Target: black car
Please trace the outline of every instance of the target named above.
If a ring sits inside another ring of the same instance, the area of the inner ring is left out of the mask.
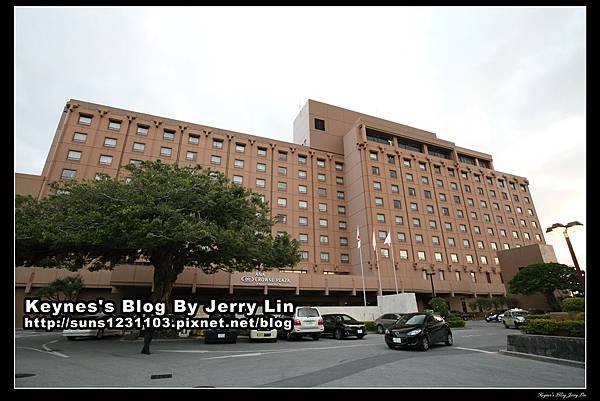
[[[346,337],[353,336],[357,337],[358,339],[362,339],[367,333],[365,324],[346,314],[324,314],[322,317],[324,321],[324,328],[323,335],[331,335],[336,339],[340,340]]]
[[[499,322],[501,319],[501,317],[505,311],[495,311],[497,312],[492,312],[486,315],[485,317],[485,321],[488,322]]]
[[[237,341],[238,332],[237,329],[229,328],[222,328],[209,328],[204,330],[204,340],[205,344],[214,343],[236,343]],[[221,318],[226,322],[228,322],[235,317],[231,314],[220,314],[216,313],[218,314],[213,314],[208,318],[217,320]]]
[[[429,313],[413,313],[405,315],[401,318],[392,326],[385,331],[385,340],[388,347],[393,349],[401,347],[417,347],[424,351],[428,350],[431,344],[443,342],[449,346],[453,344],[453,339],[451,330],[447,322],[441,316]]]

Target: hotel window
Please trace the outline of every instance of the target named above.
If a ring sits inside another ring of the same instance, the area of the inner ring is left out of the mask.
[[[480,200],[480,206],[483,208],[487,208],[487,202],[484,200]]]
[[[319,219],[319,226],[323,228],[327,228],[328,224],[328,220],[326,219]]]
[[[455,277],[456,281],[461,281],[461,276],[459,271],[455,271]]]
[[[496,197],[496,193],[495,190],[490,190],[492,189],[488,190],[489,196],[492,197]]]
[[[166,140],[170,140],[170,141],[174,140],[175,135],[174,131],[170,131],[164,130],[163,133],[163,139]]]
[[[240,168],[240,169],[244,168],[244,160],[240,159],[234,159],[234,167],[236,168]]]
[[[403,260],[407,260],[408,258],[408,254],[407,250],[400,250],[399,253],[400,259]]]
[[[440,201],[446,201],[447,199],[445,194],[444,193],[440,193],[439,196]]]
[[[257,156],[260,157],[266,157],[267,155],[267,150],[266,148],[258,147],[257,150]]]
[[[340,244],[340,246],[348,246],[348,238],[346,237],[341,237],[339,238]]]
[[[456,204],[460,204],[461,202],[460,196],[454,195],[453,198],[454,203]]]
[[[529,233],[525,232],[524,231],[523,235],[526,240],[530,240],[530,236]]]
[[[535,234],[535,237],[537,241],[541,241],[541,236],[539,234]]]
[[[326,181],[326,175],[321,173],[320,172],[317,176],[318,181]]]
[[[530,199],[529,198],[525,196],[524,199],[525,203],[528,204],[530,203]]]
[[[256,187],[259,188],[265,188],[266,186],[266,181],[265,179],[257,178],[256,181]]]
[[[444,226],[447,231],[452,231],[452,224],[448,222],[446,222],[445,221]]]
[[[383,214],[377,214],[376,216],[377,222],[381,223],[385,223],[385,215]]]
[[[413,202],[414,203],[410,203],[410,209],[413,211],[418,211],[418,204]]]
[[[79,116],[78,123],[84,125],[91,125],[92,117],[91,115],[80,114]]]
[[[335,170],[338,171],[343,171],[344,165],[343,163],[339,162],[335,162]]]
[[[138,152],[144,152],[145,148],[145,144],[144,143],[134,142],[132,147],[133,151]]]
[[[78,142],[82,142],[82,143],[86,142],[87,138],[87,134],[78,132],[75,132],[73,137],[73,141]]]
[[[427,185],[429,184],[429,180],[428,177],[424,176],[422,176],[421,180],[422,184]]]
[[[486,180],[487,184],[492,185],[493,185],[493,181],[491,177],[486,177]]]
[[[468,174],[466,172],[462,171],[461,172],[461,178],[467,180],[468,178]]]
[[[315,117],[314,122],[315,129],[323,131],[325,131],[325,121],[321,119],[316,118]]]
[[[502,192],[502,195],[503,199],[508,200],[509,198],[508,199],[508,194],[506,192]]]
[[[320,212],[326,212],[327,210],[327,204],[323,203],[319,203],[318,206],[319,213]]]
[[[278,166],[278,168],[277,170],[279,175],[281,175],[286,176],[287,174],[287,168],[282,166]]]
[[[491,228],[487,228],[487,231],[488,235],[493,236],[494,234],[494,230]]]
[[[418,243],[423,243],[423,236],[420,234],[416,234],[415,237],[415,242]]]
[[[307,156],[303,155],[298,155],[298,163],[301,164],[307,164]]]
[[[502,237],[506,237],[507,235],[505,230],[504,229],[500,229],[500,236]]]
[[[432,199],[432,195],[431,191],[428,190],[424,190],[424,197],[427,199]]]
[[[420,220],[419,218],[414,218],[412,219],[413,225],[413,226],[417,227],[421,227]]]
[[[498,249],[497,247],[497,243],[495,242],[490,242],[490,246],[492,250],[496,250]]]
[[[432,244],[435,245],[440,245],[440,241],[438,236],[432,236]]]
[[[82,153],[83,152],[79,151],[69,150],[67,157],[68,161],[69,160],[79,161],[81,159]]]
[[[299,200],[298,203],[298,207],[301,209],[307,209],[308,207],[308,202],[304,200]]]
[[[425,261],[426,259],[426,255],[424,251],[418,251],[418,260],[421,261]]]
[[[324,188],[318,188],[318,195],[322,197],[325,197],[326,195],[326,189]]]
[[[448,175],[452,177],[456,176],[455,175],[454,170],[455,169],[449,168],[446,170],[448,171]]]
[[[387,160],[389,164],[395,164],[395,156],[393,155],[388,154],[387,156]]]
[[[121,126],[121,121],[115,120],[109,120],[108,127],[108,129],[113,130],[120,130]]]
[[[77,171],[75,170],[67,169],[63,169],[62,171],[61,178],[67,180],[71,180],[76,178]]]
[[[380,250],[382,258],[389,258],[389,249],[385,248],[381,248]]]
[[[454,190],[458,190],[458,188],[457,183],[453,182],[451,182],[450,185],[451,189]]]
[[[470,193],[471,193],[471,189],[470,185],[466,184],[467,185],[464,185],[465,192]]]
[[[101,155],[99,161],[100,164],[105,165],[111,165],[113,157],[108,155]]]
[[[381,240],[385,240],[385,239],[387,236],[387,232],[384,230],[378,230],[378,238]]]
[[[336,184],[344,185],[342,184],[344,184],[343,177],[337,176],[336,177]]]
[[[463,239],[463,247],[465,248],[469,248],[470,246],[470,241],[467,239]]]
[[[519,196],[515,194],[513,196],[514,201],[519,202]]]
[[[165,147],[161,147],[160,154],[162,156],[170,157],[172,154],[172,148]]]
[[[349,255],[347,254],[340,254],[340,262],[343,263],[349,263]]]
[[[298,192],[302,194],[306,194],[307,192],[307,186],[303,185],[299,185],[298,188]]]
[[[347,223],[344,221],[339,221],[338,226],[339,229],[342,230],[346,230],[347,226]]]
[[[426,205],[426,209],[427,213],[432,214],[434,214],[434,209],[433,205]]]
[[[520,219],[520,222],[521,226],[526,227],[526,221],[522,219]]]
[[[376,160],[374,161],[378,160],[378,152],[376,151],[370,151],[369,156],[371,160]]]
[[[197,159],[197,152],[187,151],[186,155],[186,159],[192,161],[193,161]]]
[[[492,258],[494,259],[494,261],[495,265],[499,265],[499,258],[497,257]]]
[[[523,214],[522,209],[521,207],[517,207],[516,210],[518,214]]]
[[[486,277],[486,280],[488,284],[491,284],[491,274],[488,272],[485,273]]]
[[[278,151],[278,160],[281,161],[287,161],[287,152]]]
[[[346,214],[346,210],[345,206],[343,206],[339,205],[337,208],[338,214],[343,215],[345,215]]]
[[[218,149],[222,149],[223,147],[223,140],[219,139],[213,139],[212,146],[212,148]]]
[[[448,245],[454,247],[455,245],[455,239],[451,237],[450,237],[446,240],[448,241]]]
[[[319,159],[318,157],[317,162],[317,166],[320,167],[324,168],[325,166],[325,160],[323,159]]]
[[[441,174],[441,167],[438,165],[434,165],[434,172],[437,174]]]
[[[536,222],[537,221],[531,221],[531,223],[532,227],[537,228],[538,228],[538,226]]]
[[[308,225],[308,218],[306,217],[299,217],[299,225],[304,226]]]
[[[138,135],[147,136],[149,132],[149,126],[139,125],[137,125],[137,127],[136,134]],[[198,138],[197,136],[196,138]],[[190,143],[192,143],[191,141]]]
[[[446,207],[442,207],[442,215],[447,216],[451,215],[450,214],[449,209]]]
[[[306,179],[307,177],[307,172],[303,170],[299,170],[298,173],[298,177],[302,179]]]
[[[246,145],[245,144],[237,143],[236,143],[235,147],[235,151],[239,153],[244,153]]]
[[[423,162],[419,162],[419,169],[422,171],[426,171],[426,163]]]
[[[474,177],[474,181],[478,183],[482,182],[481,181],[481,179],[479,175],[475,174]]]
[[[261,163],[257,163],[257,164],[256,168],[257,172],[266,172],[266,164]]]
[[[476,212],[471,211],[470,213],[470,217],[475,220],[477,220],[477,216]]]
[[[470,272],[471,281],[475,283],[476,283],[477,279],[476,281],[476,276],[475,272]]]
[[[415,188],[408,187],[408,192],[409,196],[416,196],[416,192]]]
[[[489,222],[491,222],[491,216],[488,214],[484,214],[484,221]]]
[[[381,190],[381,182],[377,181],[375,181],[374,180],[373,185],[374,190]]]
[[[504,188],[505,186],[504,181],[500,179],[498,181],[499,188],[500,187]]]
[[[380,175],[380,171],[379,167],[373,166],[372,167],[372,174],[375,175]]]
[[[439,179],[437,180],[436,181],[436,186],[440,188],[443,188],[444,187],[443,182],[444,181]]]
[[[403,164],[405,167],[409,167],[410,169],[411,165],[411,160],[409,159],[403,159]]]
[[[466,225],[462,224],[460,224],[459,227],[459,231],[464,233],[468,232],[467,231]]]
[[[433,229],[437,229],[437,225],[436,221],[432,220],[430,220],[429,223],[429,228]]]
[[[210,160],[211,162],[211,164],[220,165],[221,163],[221,157],[216,155],[212,155]]]
[[[442,256],[443,255],[439,252],[434,252],[434,258],[436,262],[441,262],[443,261]]]
[[[509,182],[509,185],[511,189],[516,190],[516,187],[514,182]]]
[[[397,239],[402,242],[405,242],[406,240],[405,233],[401,232],[398,232],[397,235]]]
[[[196,145],[199,144],[199,136],[191,135],[189,135],[188,142],[190,144]]]
[[[474,206],[474,202],[472,198],[467,198],[467,202],[468,206]]]
[[[527,190],[525,185],[521,184],[520,183],[520,187],[521,191],[526,192]]]
[[[499,204],[494,202],[493,204],[492,202],[492,208],[495,210],[499,210]]]
[[[516,231],[512,231],[512,234],[513,238],[518,239],[519,237],[518,233]]]
[[[514,218],[510,217],[508,219],[510,225],[515,225],[515,223]]]
[[[450,256],[451,262],[456,263],[458,263],[458,255],[454,253],[451,253]]]
[[[395,224],[399,225],[403,225],[403,217],[401,216],[395,216]]]
[[[527,212],[529,216],[534,216],[533,210],[531,209],[527,209]]]
[[[480,258],[481,264],[486,265],[488,264],[488,261],[486,256],[480,256]]]
[[[397,178],[397,172],[394,170],[389,170],[389,172],[390,178],[395,179]]]
[[[378,206],[382,206],[384,205],[383,200],[383,198],[379,197],[375,197],[375,205]]]
[[[309,259],[309,255],[308,251],[300,251],[300,259],[306,261]]]
[[[287,183],[285,182],[280,181],[277,183],[277,187],[278,191],[286,191],[287,189]]]
[[[243,183],[243,176],[235,175],[233,177],[233,182],[237,184],[242,185]]]
[[[413,175],[410,173],[406,173],[405,176],[407,181],[408,181],[412,182],[413,180]]]
[[[483,188],[479,187],[477,187],[477,191],[479,195],[484,195],[484,191]]]
[[[472,264],[474,263],[472,255],[465,255],[466,261],[468,264]]]
[[[329,243],[329,239],[328,236],[324,235],[320,235],[320,244],[325,245]]]
[[[137,168],[139,168],[140,167],[142,162],[140,161],[142,160],[137,160],[131,159],[130,161],[130,165],[132,165]]]
[[[480,249],[484,249],[484,243],[481,241],[477,241],[477,248]]]

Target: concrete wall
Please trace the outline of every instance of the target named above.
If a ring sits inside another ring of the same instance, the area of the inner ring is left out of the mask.
[[[323,314],[340,313],[348,314],[360,321],[372,321],[386,313],[409,313],[418,312],[416,297],[414,293],[405,293],[401,294],[397,294],[381,296],[377,296],[378,302],[378,306],[318,306],[319,311]]]
[[[558,358],[585,362],[585,338],[536,335],[516,335],[512,334],[507,336],[507,351],[512,351]]]

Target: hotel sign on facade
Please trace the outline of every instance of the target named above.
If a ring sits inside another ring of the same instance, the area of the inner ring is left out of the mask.
[[[271,287],[291,287],[295,288],[299,286],[299,278],[297,274],[290,273],[270,272],[236,272],[232,274],[231,283],[235,286],[241,285],[242,286],[257,286],[262,287],[266,286]]]

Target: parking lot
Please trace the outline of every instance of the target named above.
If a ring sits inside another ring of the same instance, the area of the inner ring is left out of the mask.
[[[502,355],[497,350],[506,348],[506,334],[519,332],[505,329],[501,324],[481,321],[468,321],[465,329],[454,329],[454,346],[436,345],[426,352],[407,350],[391,350],[386,346],[382,335],[370,334],[359,340],[352,338],[341,340],[325,338],[313,342],[309,337],[299,341],[280,340],[276,343],[249,343],[247,338],[240,337],[236,344],[204,344],[201,339],[159,339],[152,342],[151,355],[141,355],[142,340],[125,340],[120,337],[107,337],[100,340],[88,339],[69,341],[58,333],[37,333],[18,331],[16,337],[16,387],[285,387],[462,387],[581,388],[585,386],[585,369]]]

